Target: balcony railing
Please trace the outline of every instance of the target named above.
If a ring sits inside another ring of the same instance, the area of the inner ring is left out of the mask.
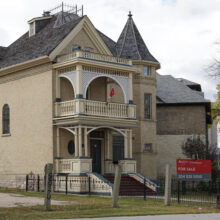
[[[128,59],[125,59],[117,57],[106,55],[95,53],[78,50],[71,53],[57,57],[57,62],[59,63],[67,61],[73,60],[76,58],[80,58],[92,60],[97,61],[110,63],[124,65],[132,65],[132,61]]]
[[[74,99],[74,100],[55,103],[55,117],[61,117],[79,115],[99,116],[104,117],[114,118],[131,119],[136,119],[136,105],[128,104],[113,103],[109,103],[97,101],[81,99]]]

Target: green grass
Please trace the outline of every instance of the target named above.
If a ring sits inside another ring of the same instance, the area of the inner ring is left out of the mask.
[[[180,204],[180,205],[175,202],[173,202],[171,206],[164,206],[163,201],[151,199],[147,199],[147,201],[144,201],[143,198],[119,198],[118,208],[111,208],[111,198],[94,196],[82,196],[72,195],[56,194],[52,194],[52,199],[64,201],[68,201],[73,202],[68,205],[64,205],[52,206],[52,211],[46,212],[43,206],[23,207],[22,206],[14,208],[0,208],[0,220],[21,220],[19,219],[26,220],[52,219],[59,218],[85,218],[113,216],[134,216],[163,214],[200,213],[207,213],[220,212],[220,210],[216,209],[214,205],[202,204],[198,205],[194,204]],[[0,192],[15,193],[19,193],[28,196],[33,196],[44,197],[44,193],[27,192],[9,189],[0,189]]]

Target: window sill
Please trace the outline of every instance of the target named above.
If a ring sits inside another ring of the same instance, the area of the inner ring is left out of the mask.
[[[9,133],[5,134],[2,134],[2,137],[7,137],[12,135]]]

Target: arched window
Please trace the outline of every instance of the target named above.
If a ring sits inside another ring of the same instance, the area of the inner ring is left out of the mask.
[[[6,103],[3,107],[2,116],[3,132],[3,134],[9,134],[10,132],[10,111],[8,103],[7,105]]]

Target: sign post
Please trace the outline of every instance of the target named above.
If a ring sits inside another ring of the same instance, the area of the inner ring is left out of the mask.
[[[52,173],[53,165],[49,163],[45,165],[45,209],[46,211],[50,211],[51,209],[51,195],[52,179]]]
[[[209,160],[201,160],[183,159],[177,159],[176,162],[176,166],[177,176],[178,180],[185,181],[207,181],[211,180],[211,161]]]

